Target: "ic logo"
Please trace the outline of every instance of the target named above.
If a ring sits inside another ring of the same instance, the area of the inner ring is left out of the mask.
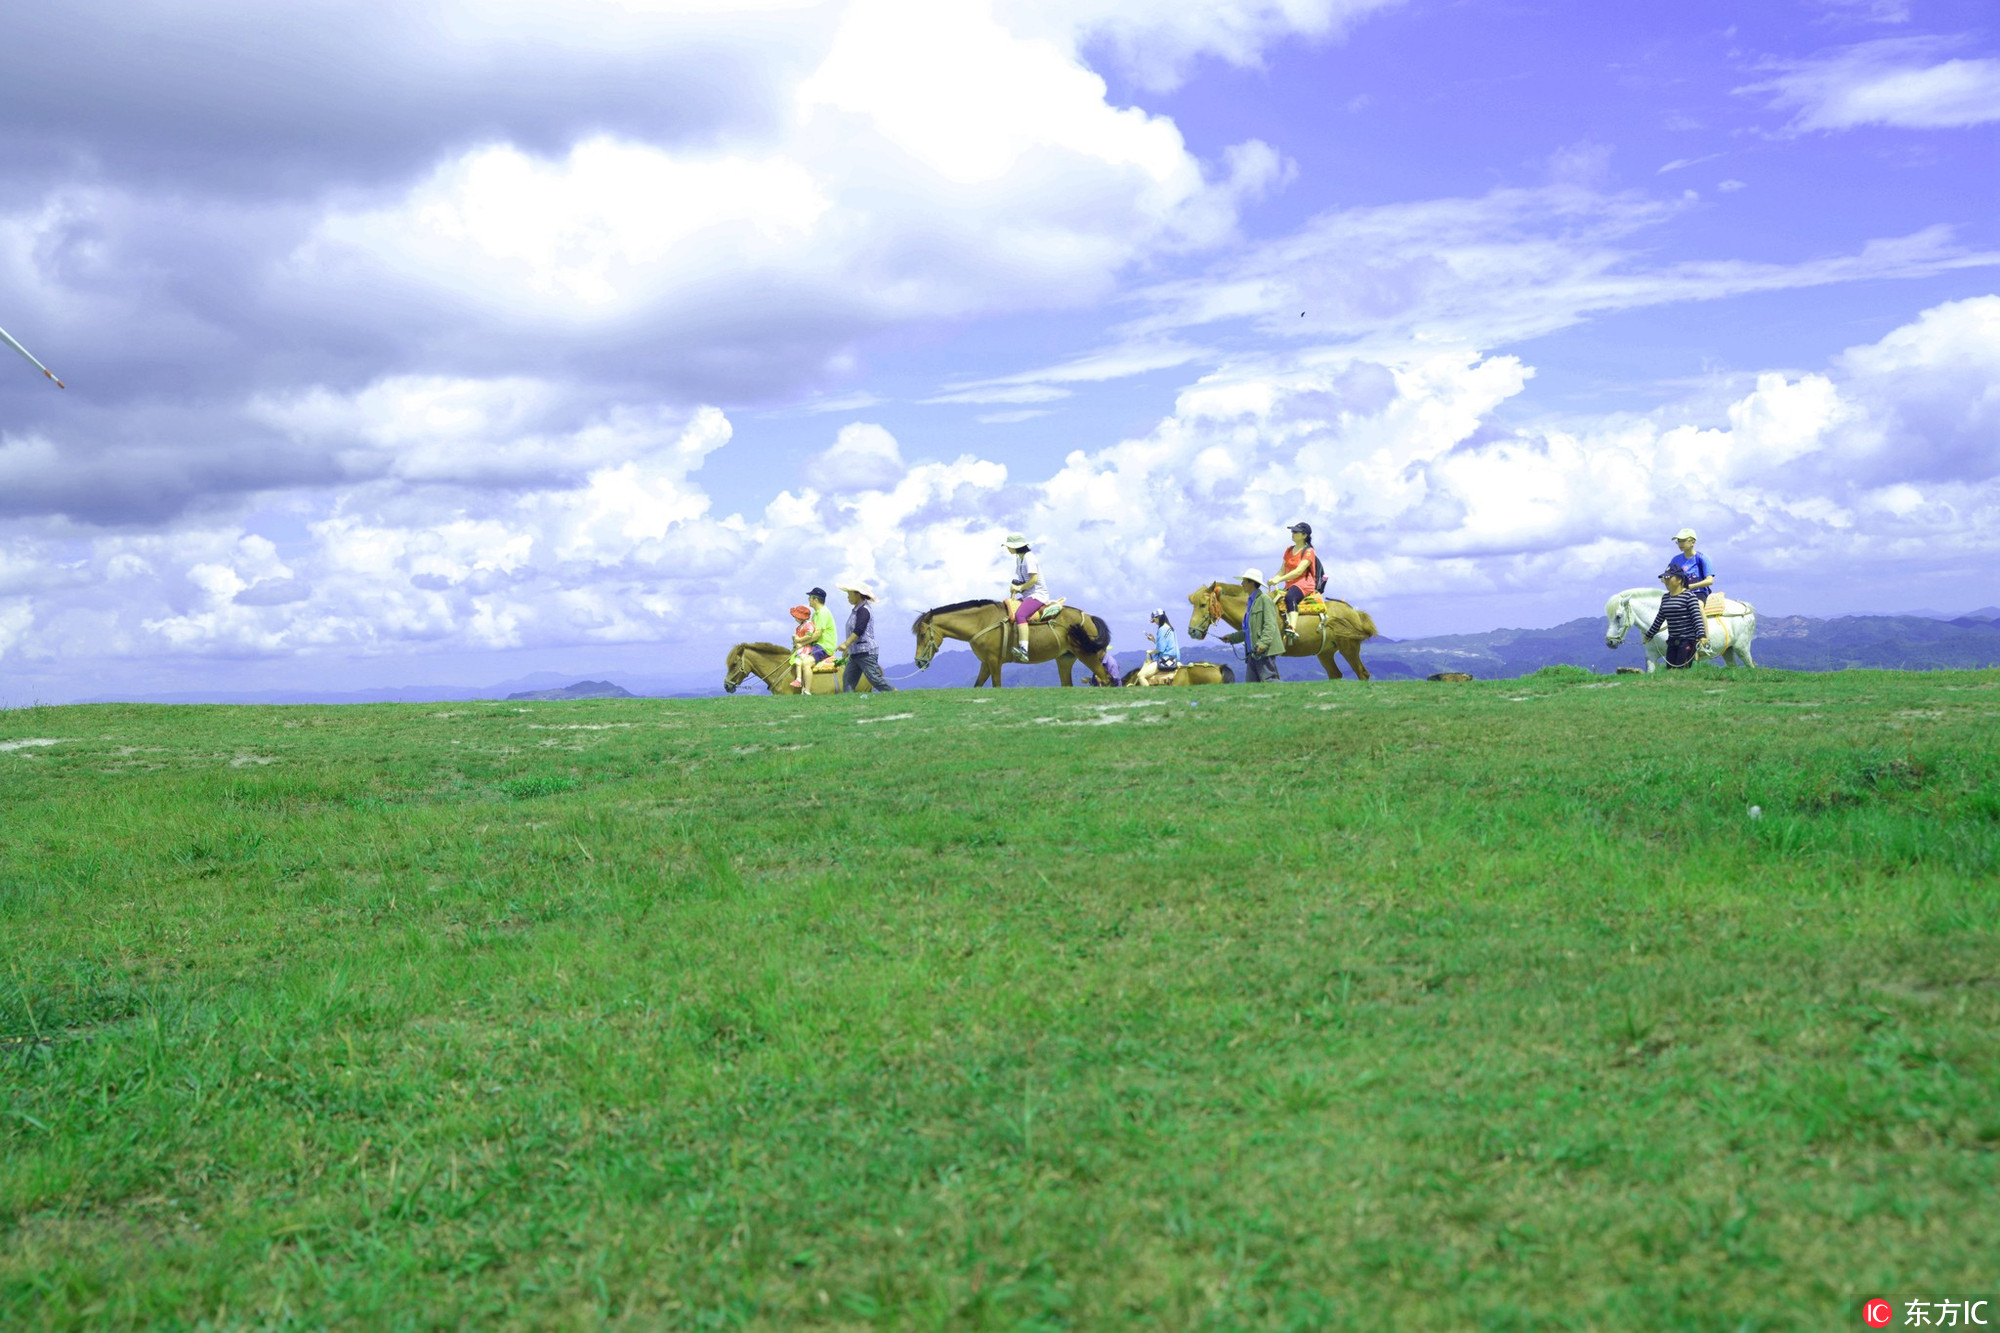
[[[1889,1301],[1880,1298],[1869,1300],[1864,1306],[1863,1313],[1864,1321],[1870,1328],[1884,1328],[1893,1322],[1893,1307]]]

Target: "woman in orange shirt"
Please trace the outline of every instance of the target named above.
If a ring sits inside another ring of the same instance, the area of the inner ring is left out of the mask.
[[[1295,640],[1298,609],[1304,599],[1318,590],[1316,554],[1311,546],[1312,530],[1309,524],[1301,522],[1291,526],[1292,544],[1281,556],[1280,571],[1284,602],[1283,635],[1288,644]]]

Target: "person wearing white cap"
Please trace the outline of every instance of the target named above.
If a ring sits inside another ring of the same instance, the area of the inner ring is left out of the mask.
[[[1263,592],[1265,581],[1262,571],[1252,568],[1244,571],[1239,577],[1248,597],[1241,630],[1224,636],[1224,642],[1244,644],[1248,680],[1253,683],[1282,680],[1275,659],[1284,650],[1279,616],[1272,599]]]
[[[1686,588],[1705,604],[1715,583],[1714,571],[1705,556],[1696,551],[1697,535],[1693,529],[1684,527],[1674,537],[1680,552],[1668,562],[1670,567],[1680,570]]]
[[[1178,639],[1164,609],[1154,609],[1150,618],[1155,629],[1145,636],[1154,646],[1147,653],[1138,673],[1138,684],[1151,686],[1162,672],[1170,676],[1180,668]]]
[[[889,692],[895,689],[885,678],[880,667],[872,606],[876,596],[870,584],[857,580],[839,585],[847,595],[851,609],[847,623],[847,636],[840,648],[847,658],[842,674],[842,693],[854,692],[864,674],[874,691]]]
[[[1038,559],[1024,533],[1011,532],[1003,540],[1003,548],[1015,557],[1014,571],[1005,605],[1012,632],[1011,655],[1017,662],[1030,661],[1029,642],[1032,617],[1046,605],[1056,600],[1043,577]]]

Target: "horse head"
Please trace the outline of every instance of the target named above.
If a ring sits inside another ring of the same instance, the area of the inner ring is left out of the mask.
[[[941,628],[936,624],[932,613],[927,612],[915,621],[912,627],[917,643],[914,662],[918,670],[928,669],[940,648],[945,637]]]
[[[727,658],[723,686],[726,693],[734,694],[749,673],[744,645],[739,644],[730,650]]]
[[[1220,603],[1219,584],[1211,583],[1188,594],[1188,600],[1193,607],[1188,624],[1189,635],[1195,639],[1204,639],[1208,631],[1220,616]]]
[[[1621,645],[1633,623],[1629,593],[1619,593],[1609,599],[1606,605],[1607,627],[1605,641],[1608,648],[1615,649]]]

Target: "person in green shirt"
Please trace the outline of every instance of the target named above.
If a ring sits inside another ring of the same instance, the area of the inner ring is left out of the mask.
[[[810,610],[808,623],[811,632],[804,645],[794,655],[794,674],[801,693],[809,695],[810,674],[817,662],[826,660],[835,653],[838,642],[838,630],[832,614],[825,606],[826,594],[824,588],[814,587],[807,593],[807,605]]]

